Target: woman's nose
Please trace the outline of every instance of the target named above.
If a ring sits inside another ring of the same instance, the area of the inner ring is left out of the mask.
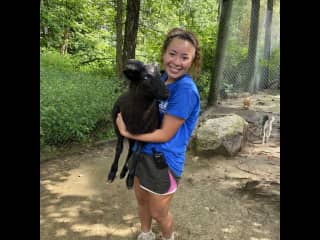
[[[181,58],[179,56],[175,56],[175,59],[174,57],[173,61],[175,65],[180,65],[181,63]]]

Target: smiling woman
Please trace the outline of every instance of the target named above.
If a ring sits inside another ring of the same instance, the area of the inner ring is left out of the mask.
[[[190,73],[197,75],[200,69],[201,61],[201,56],[198,41],[194,34],[183,29],[177,28],[173,28],[168,34],[164,42],[162,50],[162,63],[165,70],[161,78],[165,83],[168,88],[170,94],[168,100],[159,100],[159,107],[161,127],[150,133],[138,134],[133,134],[128,131],[120,113],[118,114],[117,123],[119,131],[124,137],[141,141],[146,143],[142,148],[138,158],[134,181],[134,188],[137,201],[142,233],[138,236],[138,240],[154,240],[155,236],[151,229],[152,219],[155,219],[160,226],[162,234],[162,239],[173,240],[175,235],[173,232],[173,217],[169,211],[170,204],[174,193],[177,189],[184,167],[186,150],[192,133],[196,126],[200,110],[200,96],[197,88]]]

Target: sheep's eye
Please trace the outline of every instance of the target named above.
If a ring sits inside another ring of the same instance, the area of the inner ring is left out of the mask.
[[[144,80],[148,80],[152,77],[149,75],[145,75],[144,78]]]

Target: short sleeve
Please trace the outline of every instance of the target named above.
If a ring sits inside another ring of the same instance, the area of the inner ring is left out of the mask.
[[[193,110],[198,103],[199,99],[193,89],[188,88],[184,88],[179,91],[175,92],[174,94],[168,102],[166,113],[183,119],[187,119],[193,111]]]

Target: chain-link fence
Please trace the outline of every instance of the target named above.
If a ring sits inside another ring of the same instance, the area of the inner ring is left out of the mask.
[[[229,31],[229,36],[226,47],[226,52],[224,66],[223,79],[220,85],[220,95],[229,92],[237,92],[246,91],[253,92],[265,89],[280,89],[280,0],[238,0],[233,2]]]

